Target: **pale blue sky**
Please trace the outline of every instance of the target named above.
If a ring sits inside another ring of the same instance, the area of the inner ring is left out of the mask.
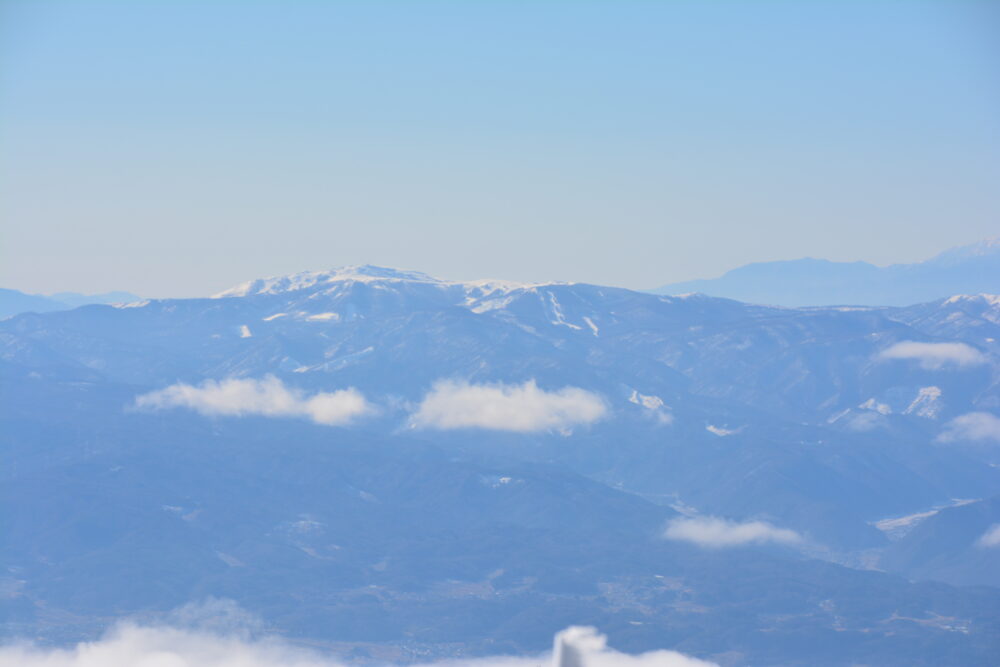
[[[201,296],[254,277],[360,262],[421,270],[444,277],[578,280],[640,288],[717,274],[745,262],[808,256],[887,263],[920,260],[942,249],[1000,233],[1000,12],[991,2],[420,2],[53,2],[0,2],[0,285],[35,292],[125,289],[149,296]]]

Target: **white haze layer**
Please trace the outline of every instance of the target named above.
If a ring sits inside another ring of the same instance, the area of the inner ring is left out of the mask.
[[[411,417],[411,425],[417,428],[450,429],[474,428],[518,432],[565,431],[575,426],[589,424],[603,418],[608,411],[605,402],[596,394],[577,387],[567,387],[554,391],[541,390],[533,380],[520,384],[472,384],[464,382],[446,380],[437,382],[425,396]]]
[[[221,381],[207,380],[198,386],[180,383],[136,397],[135,408],[157,410],[175,408],[186,408],[208,416],[256,416],[305,418],[322,425],[342,425],[371,412],[372,408],[360,392],[353,388],[309,395],[301,390],[286,386],[279,378],[269,375],[261,379],[226,379]]]
[[[937,438],[939,442],[1000,441],[1000,418],[990,413],[982,412],[973,412],[956,417],[946,424],[944,429]]]
[[[279,637],[252,638],[245,627],[234,627],[226,617],[220,625],[195,608],[196,615],[204,617],[194,629],[184,623],[152,626],[128,622],[120,624],[97,641],[80,643],[67,649],[34,646],[30,644],[10,644],[0,647],[0,667],[346,667],[347,663],[311,650],[293,646]],[[546,664],[556,667],[712,667],[714,663],[698,660],[673,651],[656,651],[635,655],[621,653],[607,647],[605,637],[590,627],[571,627],[556,635],[553,652],[545,655],[521,657],[493,657],[439,661],[421,667],[540,667]],[[209,602],[208,611],[221,611],[230,616],[241,613],[235,604],[224,601]]]
[[[990,526],[977,541],[977,545],[985,547],[1000,547],[1000,523],[998,523]]]
[[[967,344],[954,342],[940,343],[932,343],[909,341],[901,341],[882,351],[879,355],[881,359],[917,361],[922,368],[929,370],[936,370],[946,368],[961,368],[983,364],[987,362],[987,358],[978,350]]]
[[[696,659],[677,652],[663,650],[634,655],[622,653],[608,648],[606,637],[592,627],[580,626],[572,626],[556,634],[550,665],[554,667],[719,667],[714,663]],[[541,661],[523,661],[519,662],[526,667],[537,667]]]
[[[791,544],[802,542],[802,537],[796,532],[789,529],[779,528],[762,521],[737,522],[715,517],[706,516],[690,518],[682,517],[669,522],[664,534],[667,539],[689,542],[705,548],[724,548],[766,543]]]

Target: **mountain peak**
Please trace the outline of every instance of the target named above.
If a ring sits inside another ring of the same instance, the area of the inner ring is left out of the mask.
[[[321,285],[339,282],[375,282],[380,281],[438,283],[443,282],[422,272],[401,270],[365,264],[339,267],[324,271],[308,271],[282,276],[276,276],[249,281],[214,295],[212,298],[239,297],[257,294],[275,294],[309,288]]]
[[[575,283],[567,282],[523,282],[494,279],[484,279],[468,281],[453,281],[438,279],[422,272],[402,270],[365,264],[345,266],[323,271],[308,271],[282,276],[267,277],[246,282],[212,296],[214,298],[241,297],[264,294],[277,294],[345,282],[355,282],[370,283],[374,282],[419,283],[443,286],[453,286],[460,285],[483,293],[506,292],[552,285],[569,285]]]
[[[993,236],[972,244],[949,249],[924,262],[926,264],[951,265],[978,258],[1000,255],[1000,236]]]
[[[962,294],[954,295],[944,300],[942,304],[947,305],[965,303],[976,303],[996,308],[1000,306],[1000,295],[994,294],[981,293],[979,294]]]

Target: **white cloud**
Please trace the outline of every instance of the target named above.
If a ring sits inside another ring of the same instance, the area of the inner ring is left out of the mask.
[[[136,397],[135,408],[147,409],[187,408],[208,416],[236,416],[259,415],[273,417],[293,417],[306,418],[323,425],[340,425],[371,412],[372,408],[361,393],[353,388],[330,392],[321,392],[309,395],[299,389],[288,387],[278,378],[269,375],[261,379],[228,379],[220,381],[208,380],[197,386],[180,383]]]
[[[944,343],[930,343],[911,341],[901,341],[884,350],[878,355],[880,359],[913,360],[918,362],[923,369],[934,370],[950,367],[956,367],[960,368],[988,363],[986,356],[976,349],[966,344],[954,342]]]
[[[638,655],[623,654],[607,647],[606,637],[592,627],[573,626],[558,633],[555,638],[552,662],[552,667],[710,667],[716,664],[696,659],[673,651],[654,651]]]
[[[664,536],[668,539],[691,542],[699,546],[710,548],[722,548],[765,543],[793,544],[801,541],[802,537],[796,531],[776,527],[764,521],[736,522],[720,518],[706,516],[691,518],[682,517],[671,520],[668,524]]]
[[[184,625],[143,626],[132,623],[122,623],[97,641],[80,643],[69,649],[39,647],[28,644],[0,646],[0,667],[343,667],[343,663],[315,651],[292,646],[279,638],[253,639],[250,633],[237,628],[212,626],[211,619],[205,619],[207,624],[199,629]],[[547,662],[554,667],[711,667],[715,664],[699,660],[671,651],[654,651],[637,655],[626,654],[607,648],[605,638],[592,628],[572,627],[556,635],[554,654],[522,657],[493,657],[449,660],[422,667],[537,667]]]
[[[1000,441],[1000,419],[991,413],[981,412],[972,412],[957,417],[948,422],[943,430],[936,439],[939,442],[970,441],[978,441],[989,440]]]
[[[265,641],[250,642],[237,637],[224,637],[211,634],[166,627],[149,628],[126,624],[117,628],[98,641],[79,644],[72,649],[53,649],[28,646],[7,646],[0,649],[0,667],[278,667],[327,667],[336,664],[279,643]]]
[[[1000,522],[989,527],[977,541],[977,545],[985,547],[1000,547]]]
[[[478,385],[455,381],[439,381],[425,396],[411,417],[411,425],[418,428],[454,429],[473,428],[525,432],[552,430],[565,431],[573,426],[589,424],[606,416],[607,406],[600,396],[577,387],[567,387],[551,392],[538,388],[533,380],[520,385],[488,384]]]

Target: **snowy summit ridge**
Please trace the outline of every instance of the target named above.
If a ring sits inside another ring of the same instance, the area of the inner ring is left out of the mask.
[[[352,265],[321,271],[309,271],[286,275],[258,279],[246,282],[214,295],[213,298],[238,297],[260,294],[275,294],[309,288],[337,282],[355,282],[398,281],[432,283],[441,283],[442,281],[421,272],[400,270],[370,265]]]
[[[546,285],[571,283],[526,283],[503,280],[447,281],[416,271],[408,271],[370,265],[352,265],[321,271],[309,271],[286,275],[258,279],[246,282],[212,296],[214,298],[241,297],[266,294],[277,294],[347,282],[371,283],[376,282],[402,282],[431,284],[443,286],[461,285],[489,292],[496,291],[509,291]]]

